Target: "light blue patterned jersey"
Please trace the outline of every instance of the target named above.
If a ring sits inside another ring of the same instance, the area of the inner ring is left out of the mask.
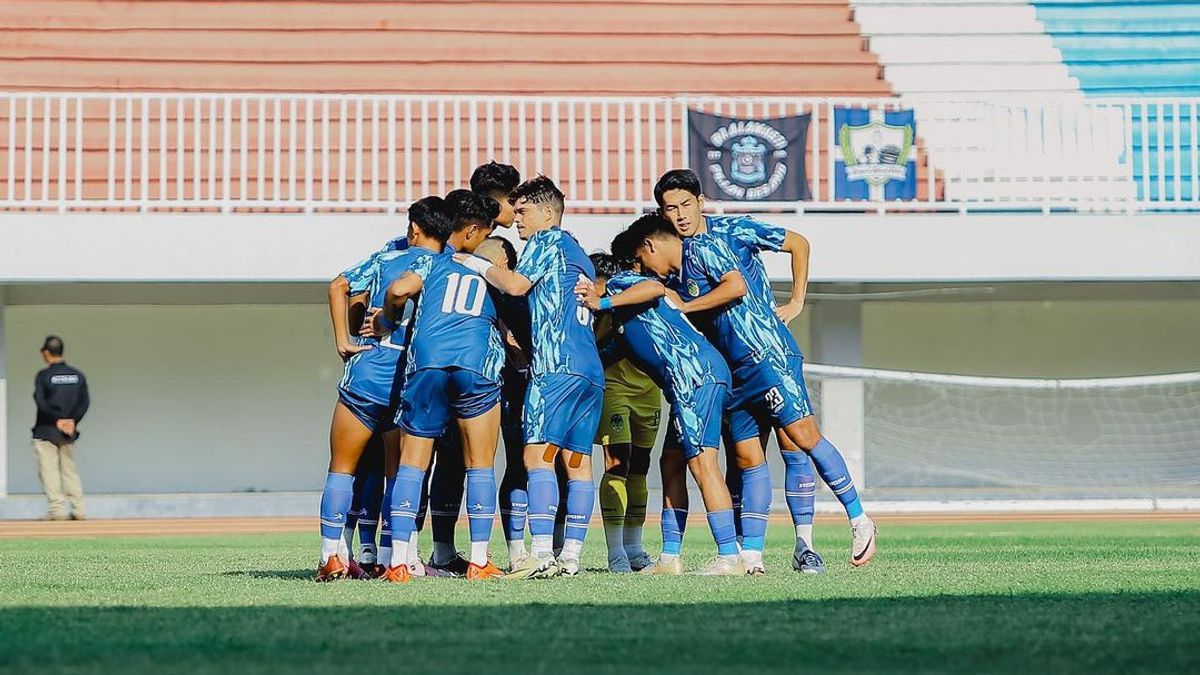
[[[400,236],[389,241],[379,250],[373,253],[340,274],[349,282],[349,295],[356,295],[369,290],[371,280],[380,262],[380,258],[385,254],[409,248],[406,236]]]
[[[591,311],[577,302],[573,288],[581,278],[595,281],[594,266],[575,239],[556,227],[538,232],[529,238],[521,255],[516,271],[530,280],[533,285],[528,295],[532,328],[532,371],[534,375],[565,374],[581,376],[597,386],[604,387],[604,375],[591,326],[593,317]]]
[[[722,383],[729,387],[731,380],[729,370],[721,355],[665,296],[649,303],[615,308],[619,336],[625,347],[625,352],[634,363],[660,386],[669,400],[689,397],[695,390],[707,384]],[[616,296],[648,278],[632,272],[624,270],[607,281],[606,288],[607,295]]]
[[[780,323],[772,308],[759,294],[748,293],[739,300],[707,311],[695,313],[690,316],[695,325],[724,356],[732,369],[782,359],[786,352],[777,328]],[[683,239],[683,264],[681,270],[666,281],[686,302],[705,295],[718,285],[723,276],[734,271],[746,274],[727,245],[720,239],[709,233],[702,233]]]
[[[459,368],[475,372],[499,384],[505,353],[500,331],[497,309],[484,278],[469,268],[455,261],[449,251],[433,260],[432,265],[417,271],[424,283],[414,317],[408,364],[409,373],[422,368]]]
[[[736,258],[744,271],[748,293],[757,295],[774,310],[777,306],[766,269],[760,255],[762,251],[777,252],[782,251],[788,231],[783,227],[766,223],[747,215],[706,216],[708,232],[725,242]],[[800,350],[787,326],[779,320],[777,328],[782,343],[789,353],[800,355]]]
[[[381,338],[356,338],[357,343],[370,345],[372,349],[355,354],[347,362],[339,387],[374,402],[386,404],[395,399],[398,370],[402,376],[401,362],[407,343],[407,319],[403,319],[394,332]],[[394,281],[408,272],[416,272],[429,267],[437,253],[419,246],[380,254],[376,265],[369,274],[369,307],[383,307],[388,290]]]

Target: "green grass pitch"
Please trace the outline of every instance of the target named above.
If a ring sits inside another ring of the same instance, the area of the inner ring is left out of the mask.
[[[406,586],[350,581],[321,586],[310,581],[317,536],[267,533],[255,536],[0,541],[0,672],[43,673],[141,672],[172,673],[349,672],[377,673],[615,673],[1200,673],[1200,526],[1195,520],[1127,522],[989,522],[933,524],[883,523],[879,558],[865,569],[850,569],[847,531],[841,526],[818,524],[817,541],[831,569],[822,577],[800,577],[789,568],[790,527],[772,526],[765,579],[620,577],[599,573],[540,582],[418,580]],[[702,523],[692,524],[685,549],[690,567],[703,563],[712,546]],[[586,567],[603,566],[603,535],[596,527],[585,552]]]

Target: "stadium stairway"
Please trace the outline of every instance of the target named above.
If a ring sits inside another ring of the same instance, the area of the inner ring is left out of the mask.
[[[1164,202],[1197,199],[1200,154],[1197,150],[1197,104],[1194,99],[1200,96],[1200,2],[1179,0],[1033,0],[1039,22],[1043,24],[1073,78],[1079,82],[1083,93],[1090,97],[1192,97],[1180,100],[1132,106],[1127,116],[1134,125],[1132,162],[1139,199]]]
[[[1088,200],[1121,204],[1136,194],[1125,164],[1121,111],[1084,108],[1081,88],[1039,18],[1038,9],[1023,0],[850,0],[871,49],[880,56],[885,76],[904,101],[917,102],[918,124],[939,170],[944,171],[946,196],[971,201],[988,199],[1016,203]],[[1034,100],[1044,107],[1026,112],[1021,105]]]

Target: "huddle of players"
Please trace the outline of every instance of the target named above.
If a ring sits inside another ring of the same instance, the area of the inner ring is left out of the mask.
[[[428,572],[487,579],[505,574],[489,560],[487,547],[498,504],[493,458],[502,432],[509,463],[499,497],[509,554],[509,577],[535,578],[578,574],[580,554],[595,500],[590,454],[602,413],[607,421],[601,498],[612,572],[682,574],[680,551],[688,507],[685,474],[690,472],[700,487],[718,554],[701,575],[764,574],[762,554],[772,495],[763,442],[775,430],[785,463],[785,491],[797,534],[793,565],[797,571],[820,573],[824,563],[811,547],[815,468],[846,508],[852,530],[851,563],[863,566],[875,553],[875,526],[865,515],[841,455],[816,429],[802,375],[802,356],[784,322],[800,312],[807,275],[807,243],[797,234],[745,217],[705,217],[698,178],[688,170],[669,171],[654,186],[660,212],[641,217],[613,240],[612,253],[587,255],[562,227],[563,194],[543,176],[520,184],[516,169],[492,162],[475,170],[471,189],[419,200],[410,207],[408,233],[336,279],[329,295],[338,349],[347,361],[331,430],[331,461],[321,505],[322,556],[317,580],[375,576],[397,583]],[[641,376],[660,388],[670,407],[670,424],[661,459],[664,489],[662,556],[652,562],[639,545],[649,447],[657,428],[658,391],[638,381]],[[426,492],[450,522],[450,539],[439,542],[436,521],[434,559],[426,566],[416,554],[416,536]],[[777,308],[759,252],[787,251],[793,258],[793,301]],[[459,504],[436,494],[462,495],[462,471],[464,466],[471,549],[466,559],[453,550],[452,528]],[[367,309],[360,336],[350,337],[347,299],[365,292]],[[514,222],[526,245],[518,261],[491,229]],[[348,512],[360,518],[361,565],[350,558]],[[383,482],[370,477],[379,460],[363,454],[376,433],[382,437]],[[371,505],[382,500],[384,515],[377,557]],[[731,469],[722,477],[716,457],[723,434]],[[526,516],[532,539],[528,554],[523,546]],[[427,488],[427,473],[436,455],[433,485]],[[621,438],[635,424],[642,433]],[[602,318],[593,334],[593,315]]]

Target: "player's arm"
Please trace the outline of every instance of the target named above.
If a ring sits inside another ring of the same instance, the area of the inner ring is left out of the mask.
[[[791,231],[787,231],[781,251],[790,255],[792,278],[792,287],[789,300],[776,308],[776,315],[787,325],[802,313],[806,295],[809,271],[810,243],[804,236]]]
[[[369,310],[365,319],[361,334],[367,337],[380,337],[393,331],[396,323],[402,314],[405,303],[420,292],[423,287],[423,279],[421,275],[411,272],[407,272],[392,283],[388,290],[383,308],[373,308]]]
[[[348,314],[351,305],[362,300],[362,294],[350,296],[350,283],[344,275],[340,275],[330,282],[328,289],[328,301],[335,340],[335,348],[340,358],[344,361],[354,354],[363,351],[371,349],[372,345],[357,345],[350,339]]]
[[[492,264],[491,262],[477,256],[455,253],[454,257],[455,261],[471,269],[482,276],[489,284],[506,294],[513,296],[524,296],[529,292],[534,282],[524,275],[516,271]]]
[[[665,286],[661,282],[653,280],[644,280],[619,293],[601,297],[593,283],[580,281],[575,288],[575,292],[581,303],[594,311],[603,311],[618,307],[648,303],[664,296],[666,292]]]
[[[697,297],[690,301],[684,301],[679,297],[678,302],[680,311],[686,314],[698,312],[724,306],[735,302],[747,294],[747,287],[744,277],[739,270],[731,270],[722,275],[718,284],[708,293]]]

